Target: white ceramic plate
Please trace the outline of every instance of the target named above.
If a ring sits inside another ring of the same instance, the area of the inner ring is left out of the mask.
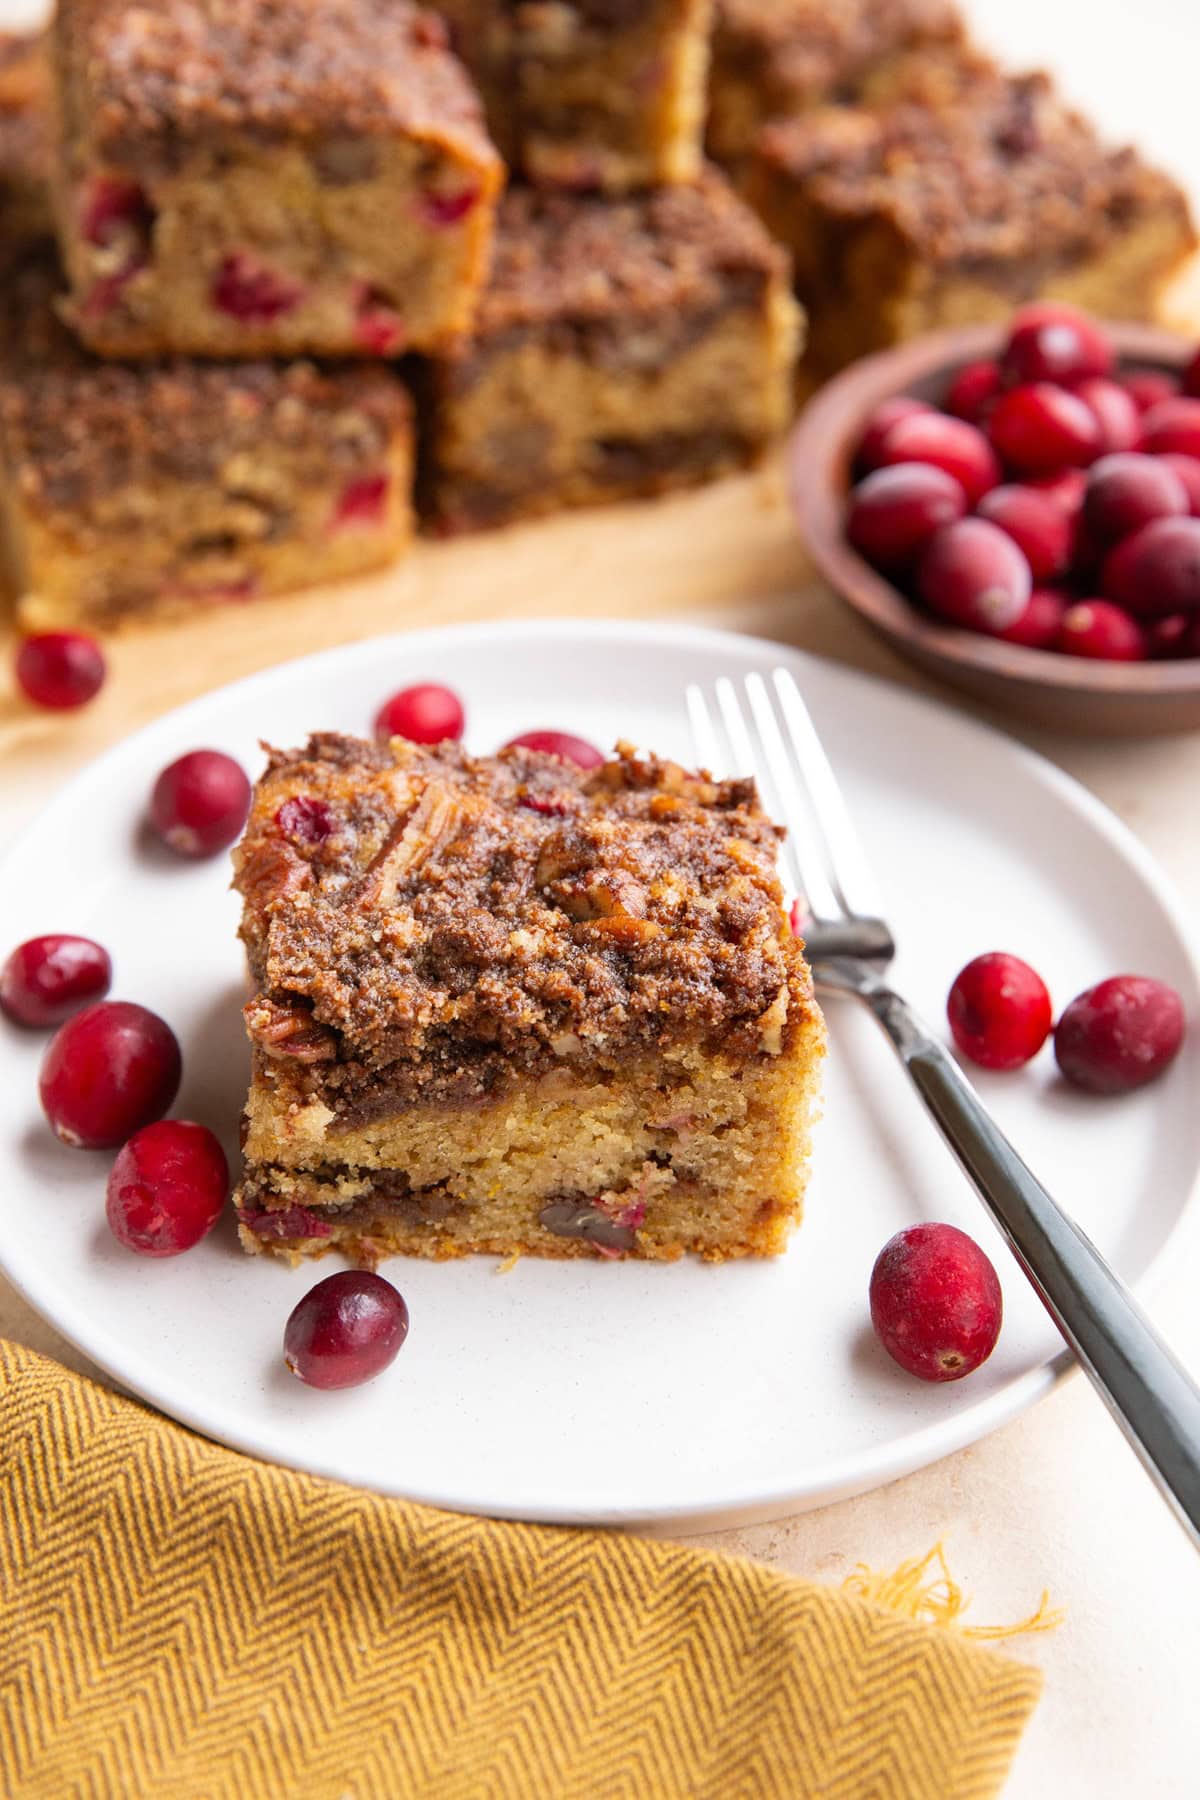
[[[34,1091],[42,1038],[8,1028],[0,1093],[0,1263],[33,1305],[118,1381],[198,1430],[260,1456],[448,1507],[545,1520],[618,1522],[769,1517],[868,1489],[974,1441],[1045,1394],[1066,1362],[1055,1334],[868,1019],[843,1002],[831,1008],[832,1048],[806,1222],[781,1260],[724,1265],[525,1261],[501,1276],[493,1259],[386,1265],[411,1307],[411,1336],[395,1365],[371,1385],[335,1395],[302,1388],[281,1362],[282,1325],[297,1298],[336,1261],[294,1272],[241,1254],[227,1222],[191,1255],[161,1262],[137,1258],[111,1240],[102,1215],[107,1157],[62,1149],[43,1125]],[[802,654],[710,630],[598,623],[466,627],[358,644],[286,665],[202,698],[116,747],[67,788],[13,850],[2,873],[7,938],[68,929],[97,937],[114,952],[114,996],[142,1000],[169,1018],[184,1045],[185,1079],[177,1110],[235,1136],[248,1065],[239,1014],[244,978],[226,859],[188,865],[146,845],[139,821],[156,770],[189,747],[221,746],[258,772],[260,738],[290,745],[316,727],[365,731],[385,694],[417,678],[446,680],[466,697],[470,745],[487,751],[521,728],[558,725],[608,745],[619,735],[686,760],[691,756],[680,695],[685,681],[786,662],[807,694],[882,882],[900,946],[896,982],[936,1021],[952,976],[971,955],[999,946],[1027,956],[1046,974],[1059,1004],[1103,975],[1133,968],[1174,982],[1198,1019],[1198,974],[1175,904],[1147,855],[1103,807],[1046,763],[950,711]],[[1128,1280],[1142,1279],[1176,1230],[1200,1162],[1199,1033],[1164,1082],[1118,1102],[1094,1102],[1057,1084],[1049,1050],[1022,1075],[980,1078],[979,1086],[1018,1146]],[[875,1345],[867,1321],[866,1286],[874,1255],[895,1229],[924,1218],[956,1221],[988,1247],[1005,1284],[1006,1326],[991,1361],[963,1383],[929,1388],[903,1375]]]

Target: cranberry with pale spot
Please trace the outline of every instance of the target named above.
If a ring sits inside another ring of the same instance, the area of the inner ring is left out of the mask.
[[[1032,593],[1025,610],[1013,624],[995,634],[1004,641],[1030,648],[1049,650],[1056,648],[1069,601],[1060,591],[1049,588],[1037,588]]]
[[[998,1339],[1003,1315],[1002,1290],[993,1264],[974,1240],[955,1226],[944,1223],[923,1223],[899,1232],[889,1240],[877,1258],[870,1276],[869,1299],[871,1322],[884,1349],[905,1371],[927,1382],[959,1380],[987,1361]]]
[[[465,710],[459,697],[448,687],[432,683],[418,683],[394,693],[383,705],[375,717],[374,730],[376,738],[384,741],[396,735],[420,744],[430,745],[461,738],[465,727]]]
[[[1084,467],[1094,460],[1103,447],[1100,423],[1085,402],[1069,391],[1042,381],[1011,389],[998,399],[987,425],[992,448],[1007,465],[1024,474],[1056,473],[1064,467]]]
[[[957,975],[948,995],[947,1012],[953,1039],[959,1050],[977,1065],[993,1070],[1008,1071],[1024,1066],[1040,1051],[1051,1031],[1053,1020],[1051,997],[1043,980],[1032,967],[1015,955],[993,951],[972,959]]]
[[[1106,597],[1139,616],[1161,615],[1200,608],[1200,519],[1189,517],[1158,518],[1120,542],[1104,561],[1101,584]]]
[[[1178,992],[1161,980],[1133,975],[1120,975],[1108,978],[1076,997],[1066,1008],[1055,1029],[1054,1051],[1061,1073],[1073,1085],[1096,1095],[1115,1095],[1135,1090],[1160,1077],[1177,1057],[1185,1034],[1184,1008]]]
[[[176,854],[193,860],[212,856],[229,845],[240,835],[249,811],[252,790],[248,777],[236,760],[220,751],[204,749],[187,753],[164,769],[157,779],[151,795],[150,820],[159,836]]]
[[[382,1275],[353,1269],[327,1277],[305,1295],[291,1313],[284,1332],[284,1356],[288,1369],[308,1386],[330,1391],[359,1385],[382,1373],[396,1358],[409,1330],[408,1308],[399,1292]]]
[[[510,739],[502,748],[522,748],[556,756],[583,769],[588,769],[601,765],[605,759],[602,752],[590,743],[571,734],[553,730],[538,729],[525,732]]]
[[[61,1141],[76,1148],[101,1149],[118,1147],[142,1126],[162,1117],[173,1103],[182,1069],[179,1045],[169,1026],[149,1009],[133,1003],[100,1001],[75,1014],[62,1025],[48,1046],[39,1075],[39,1095],[46,1118]]]
[[[1146,656],[1145,638],[1139,623],[1120,607],[1100,598],[1078,601],[1065,611],[1060,627],[1057,648],[1064,653],[1096,660],[1127,662],[1144,660]]]
[[[111,983],[112,967],[108,952],[93,940],[68,934],[47,934],[24,941],[9,955],[0,971],[0,1009],[14,1022],[33,1029],[59,1025],[83,1006],[104,997]]]
[[[1000,482],[1002,472],[987,438],[978,428],[964,421],[925,410],[900,419],[884,434],[879,454],[882,467],[905,463],[925,463],[941,469],[960,483],[971,506],[976,505],[984,494]]]
[[[915,582],[922,599],[938,615],[954,623],[993,635],[1013,625],[1026,609],[1033,587],[1029,564],[1010,537],[985,519],[967,518],[940,529],[931,540],[920,561]]]
[[[877,469],[862,480],[852,494],[847,519],[847,536],[858,551],[875,567],[885,570],[903,570],[913,562],[939,527],[964,517],[968,505],[961,484],[942,469],[919,463],[906,463]]]
[[[1066,570],[1070,561],[1073,541],[1072,524],[1067,514],[1053,499],[1032,488],[1017,484],[1002,484],[984,496],[977,509],[978,516],[991,522],[1012,539],[1025,556],[1035,583],[1052,581]]]
[[[100,690],[107,674],[104,656],[97,641],[86,634],[73,632],[52,632],[28,636],[20,642],[15,661],[15,672],[18,685],[31,702],[48,710],[74,710],[88,703]]]
[[[934,410],[929,404],[912,396],[900,395],[881,402],[870,415],[864,428],[857,454],[858,467],[866,474],[883,465],[882,446],[887,433],[899,420],[920,413],[930,413]]]
[[[1033,302],[1019,309],[1013,319],[1001,361],[1005,377],[1012,384],[1035,382],[1065,383],[1108,374],[1115,361],[1115,348],[1106,330],[1085,312],[1060,302]]]
[[[1003,378],[999,363],[994,360],[979,360],[964,365],[954,377],[947,392],[944,404],[946,411],[977,426],[984,422],[992,404],[1002,388]]]
[[[113,1234],[126,1248],[150,1257],[174,1256],[194,1247],[213,1229],[224,1207],[229,1191],[229,1167],[220,1143],[209,1129],[192,1121],[163,1120],[138,1129],[120,1150],[109,1176],[106,1194],[106,1215]]]

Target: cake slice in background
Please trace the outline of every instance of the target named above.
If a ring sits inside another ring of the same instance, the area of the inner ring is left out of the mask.
[[[335,1249],[367,1266],[398,1251],[440,1258],[471,1253],[725,1258],[781,1252],[800,1214],[824,1032],[801,947],[789,932],[775,866],[779,833],[759,808],[752,782],[717,782],[621,748],[615,760],[590,770],[525,749],[476,760],[451,743],[433,750],[326,735],[293,752],[272,752],[234,861],[254,993],[245,1013],[254,1053],[238,1211],[243,1246],[295,1259]]]

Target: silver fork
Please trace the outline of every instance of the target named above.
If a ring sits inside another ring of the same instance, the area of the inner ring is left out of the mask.
[[[788,826],[782,861],[807,909],[806,951],[818,990],[855,997],[869,1007],[895,1049],[919,1094],[1059,1329],[1193,1541],[1200,1548],[1200,1392],[1095,1247],[1049,1195],[1000,1130],[956,1063],[885,977],[896,950],[840,789],[806,706],[789,671],[776,668],[769,683],[760,673],[746,676],[741,690],[727,677],[715,682],[711,704],[700,686],[687,687],[687,706],[698,760],[715,773],[754,774],[768,809]]]

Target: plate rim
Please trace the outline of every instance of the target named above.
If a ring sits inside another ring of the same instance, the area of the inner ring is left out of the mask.
[[[0,881],[60,811],[69,811],[102,783],[109,764],[178,731],[218,699],[245,699],[307,668],[353,663],[369,653],[444,655],[464,640],[639,641],[682,650],[760,652],[763,658],[795,659],[883,692],[939,717],[1015,758],[1122,856],[1161,908],[1200,992],[1200,938],[1174,882],[1130,827],[1086,786],[1041,753],[947,699],[799,647],[753,634],[671,620],[577,619],[559,615],[508,621],[476,621],[370,636],[287,659],[195,696],[107,746],[74,775],[18,830],[0,861]],[[609,1504],[597,1509],[539,1505],[532,1493],[500,1505],[480,1494],[446,1498],[407,1482],[403,1487],[357,1483],[318,1453],[292,1462],[256,1441],[254,1432],[222,1429],[189,1405],[163,1399],[163,1386],[141,1377],[135,1382],[121,1366],[120,1347],[106,1330],[92,1335],[68,1327],[10,1259],[9,1245],[0,1237],[0,1272],[41,1318],[127,1395],[234,1452],[410,1502],[478,1516],[582,1526],[645,1527],[778,1518],[865,1493],[956,1453],[1024,1414],[1079,1366],[1066,1346],[1004,1388],[905,1434],[900,1451],[893,1439],[828,1464],[800,1481],[795,1476],[749,1496],[745,1491],[708,1492],[706,1499],[652,1507]],[[1200,1200],[1199,1166],[1158,1250],[1129,1288],[1143,1301],[1157,1289],[1180,1237],[1193,1228]]]

